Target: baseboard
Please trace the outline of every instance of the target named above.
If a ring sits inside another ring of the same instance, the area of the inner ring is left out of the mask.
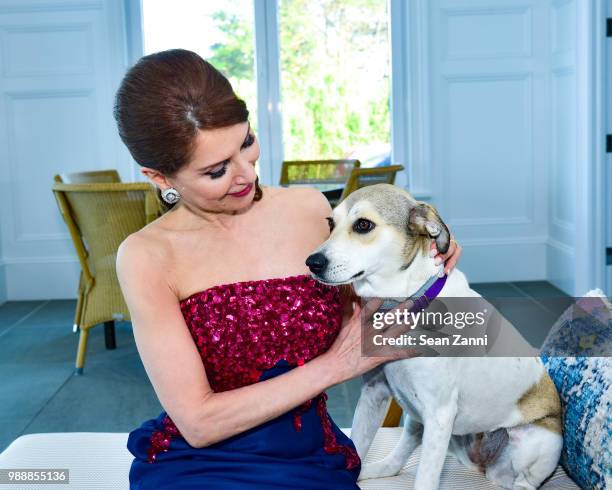
[[[6,274],[6,269],[4,261],[0,260],[0,305],[1,305],[8,301],[7,289]]]
[[[67,299],[76,299],[80,270],[80,265],[77,259],[72,257],[38,257],[25,259],[4,259],[4,273],[1,277],[5,280],[5,292],[6,300],[11,301],[36,300]]]
[[[463,250],[458,267],[466,276],[469,282],[477,283],[496,282],[527,281],[546,280],[546,237],[536,237],[534,238],[522,238],[510,240],[497,239],[493,240],[470,240],[460,241]]]
[[[547,280],[552,284],[566,293],[571,296],[575,296],[575,257],[573,249],[569,246],[552,238],[548,238],[546,246]]]

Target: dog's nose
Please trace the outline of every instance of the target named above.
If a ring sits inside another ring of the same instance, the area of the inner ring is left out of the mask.
[[[306,264],[313,273],[319,274],[325,270],[328,264],[328,260],[323,253],[315,253],[308,257],[306,261]]]

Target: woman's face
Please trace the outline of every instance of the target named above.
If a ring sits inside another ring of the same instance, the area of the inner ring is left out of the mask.
[[[205,211],[220,212],[233,212],[246,208],[252,203],[255,192],[255,165],[260,153],[259,145],[248,122],[244,122],[229,127],[212,130],[200,130],[197,135],[192,160],[178,171],[174,177],[166,179],[167,184],[178,190],[184,203]],[[168,186],[160,186],[163,190]]]

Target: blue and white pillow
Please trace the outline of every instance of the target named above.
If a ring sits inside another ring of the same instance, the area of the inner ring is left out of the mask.
[[[564,445],[561,457],[561,463],[575,482],[583,488],[595,489],[612,488],[612,357],[551,357],[550,353],[567,341],[567,328],[572,328],[572,322],[564,318],[565,327],[553,332],[546,340],[542,349],[542,359],[559,393],[563,408],[564,422]],[[605,321],[605,325],[612,333],[612,322],[609,311],[601,316],[602,311],[594,313],[593,322]],[[599,289],[586,295],[603,297],[603,303],[611,307]],[[582,330],[584,326],[584,316],[578,329]],[[580,299],[576,302],[580,307]]]

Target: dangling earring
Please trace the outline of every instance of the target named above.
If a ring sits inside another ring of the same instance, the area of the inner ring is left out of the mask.
[[[177,202],[180,198],[181,197],[179,192],[175,189],[171,187],[171,188],[166,189],[161,192],[161,196],[164,201],[169,204],[173,204]]]

